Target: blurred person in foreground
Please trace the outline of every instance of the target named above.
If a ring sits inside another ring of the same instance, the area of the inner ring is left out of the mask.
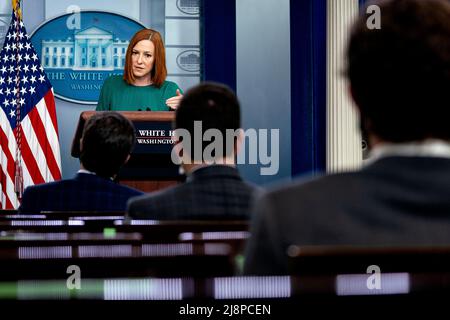
[[[117,112],[101,112],[92,116],[85,124],[80,142],[80,169],[74,178],[29,187],[25,190],[19,212],[26,214],[44,211],[125,211],[127,200],[131,197],[143,194],[139,191],[119,184],[113,181],[121,168],[128,160],[134,144],[135,136],[133,124]]]
[[[187,176],[187,182],[174,187],[130,200],[127,211],[131,218],[138,219],[172,220],[191,219],[203,220],[244,219],[249,219],[250,203],[257,188],[242,179],[236,167],[236,158],[243,136],[240,127],[240,106],[236,96],[228,87],[217,83],[209,83],[205,82],[189,90],[184,96],[176,112],[174,124],[176,134],[184,131],[183,139],[178,136],[174,151],[179,154],[182,161],[181,165]],[[215,149],[215,153],[211,159],[204,158],[211,141],[203,141],[202,138],[208,130],[213,130],[223,138],[223,145],[219,148]],[[225,144],[226,130],[232,130],[235,134],[228,145]]]
[[[350,81],[352,95],[361,118],[361,127],[367,134],[372,148],[371,159],[367,165],[359,171],[333,174],[308,181],[300,181],[268,192],[257,203],[253,216],[252,235],[246,250],[245,273],[250,274],[285,274],[289,273],[287,249],[292,245],[364,245],[385,246],[408,245],[450,245],[450,127],[447,114],[450,104],[450,0],[385,0],[369,3],[378,5],[381,10],[381,29],[368,29],[366,25],[367,16],[361,15],[353,27],[347,52],[347,75]]]

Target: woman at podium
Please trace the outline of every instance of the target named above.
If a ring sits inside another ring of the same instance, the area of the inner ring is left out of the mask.
[[[117,111],[169,111],[177,108],[182,97],[182,92],[176,83],[166,80],[167,74],[165,59],[165,49],[160,33],[151,29],[144,29],[137,32],[132,38],[126,52],[125,65],[123,76],[113,75],[106,79],[102,87],[96,111],[112,110]]]

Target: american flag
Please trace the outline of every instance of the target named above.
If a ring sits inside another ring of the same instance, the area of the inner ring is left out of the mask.
[[[2,209],[18,208],[23,190],[28,186],[61,179],[61,169],[60,152],[55,104],[52,86],[43,70],[39,59],[30,41],[21,18],[17,10],[13,10],[11,21],[0,56],[0,168],[0,201]]]

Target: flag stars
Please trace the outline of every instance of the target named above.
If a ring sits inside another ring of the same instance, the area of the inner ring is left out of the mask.
[[[29,37],[24,28],[24,24],[17,15],[13,19],[12,23],[5,37],[4,50],[0,54],[0,107],[3,107],[6,116],[10,119],[16,117],[17,109],[26,106],[28,102],[27,99],[32,95],[36,95],[40,94],[39,86],[48,82],[44,72],[44,68],[40,64],[39,57],[35,51]]]

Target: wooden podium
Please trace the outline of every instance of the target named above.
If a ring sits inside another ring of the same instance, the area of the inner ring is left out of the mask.
[[[147,192],[155,191],[178,183],[185,178],[179,174],[178,166],[173,163],[171,159],[171,152],[173,146],[171,136],[172,132],[172,122],[175,116],[174,112],[136,111],[138,112],[119,112],[134,123],[136,134],[136,141],[130,159],[119,172],[118,181],[122,184]],[[96,111],[86,111],[81,113],[72,145],[71,155],[77,159],[80,155],[80,141],[85,123]]]

